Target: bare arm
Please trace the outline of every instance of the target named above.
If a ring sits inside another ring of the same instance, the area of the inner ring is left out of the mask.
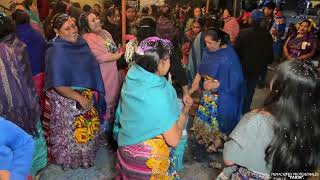
[[[91,108],[92,106],[92,102],[89,101],[89,100],[82,96],[71,88],[66,86],[61,86],[59,87],[55,87],[55,90],[61,95],[65,97],[76,101],[79,102],[82,107],[86,110]]]
[[[201,80],[201,76],[198,72],[192,84],[192,86],[189,92],[189,94],[193,94],[194,92],[198,90],[200,81]]]
[[[176,123],[172,126],[173,127],[164,133],[163,132],[163,136],[167,144],[172,147],[176,147],[179,143],[182,135],[182,132],[184,128],[187,118],[188,113],[190,108],[190,106],[184,106],[184,107],[180,115],[178,121],[177,119]]]

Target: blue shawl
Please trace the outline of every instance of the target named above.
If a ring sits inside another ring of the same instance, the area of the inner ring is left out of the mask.
[[[26,44],[27,49],[32,70],[33,77],[34,76],[42,72],[44,72],[44,62],[45,58],[46,46],[47,45],[43,37],[37,30],[33,29],[31,25],[29,24],[22,24],[16,26],[16,33],[18,38]]]
[[[165,78],[149,72],[137,65],[133,65],[128,72],[127,76],[122,88],[121,95],[121,100],[117,109],[116,116],[116,120],[114,129],[114,133],[117,138],[119,146],[134,145],[162,134],[171,128],[178,118],[180,112],[178,107],[176,91],[173,87]]]
[[[98,91],[103,94],[105,94],[104,86],[100,70],[100,66],[92,54],[88,46],[84,40],[80,36],[76,43],[70,43],[60,38],[55,39],[50,41],[48,45],[47,55],[45,65],[46,63],[46,76],[45,89],[47,90],[51,88],[62,86],[77,87],[89,88]]]
[[[232,46],[228,45],[227,47],[214,52],[210,52],[206,47],[203,53],[202,61],[198,68],[198,73],[202,76],[207,75],[219,81],[221,85],[217,88],[217,92],[219,96],[217,104],[218,104],[218,114],[217,119],[219,123],[219,127],[222,132],[227,134],[231,132],[232,130],[237,124],[240,119],[242,112],[243,98],[245,97],[246,89],[243,76],[242,69],[238,56]]]

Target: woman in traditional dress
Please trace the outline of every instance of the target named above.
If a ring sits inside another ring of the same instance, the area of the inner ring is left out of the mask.
[[[44,28],[42,22],[40,20],[38,11],[37,4],[35,0],[25,0],[23,1],[25,10],[29,16],[30,18],[30,23],[32,27],[38,31],[44,36]]]
[[[103,114],[105,110],[105,103],[104,99],[105,93],[103,82],[100,71],[99,65],[91,52],[89,47],[85,41],[79,36],[77,27],[71,17],[65,14],[57,14],[53,19],[52,25],[57,36],[49,42],[47,53],[46,66],[46,76],[45,87],[48,100],[46,107],[49,111],[47,122],[49,131],[48,136],[48,148],[52,162],[61,165],[65,169],[82,167],[87,168],[93,165],[98,147],[100,143],[100,114]]]
[[[308,176],[312,176],[312,173],[319,172],[320,168],[320,136],[319,132],[320,126],[320,103],[319,99],[320,93],[320,72],[308,63],[293,60],[287,61],[280,65],[270,85],[270,94],[266,99],[263,107],[246,114],[232,132],[230,136],[230,140],[225,143],[223,155],[224,161],[226,166],[218,179],[271,179],[270,176],[276,179],[281,178],[285,179],[290,178],[289,174],[297,173],[302,174],[302,179],[309,179]],[[287,177],[283,172],[288,173]]]
[[[224,22],[224,26],[223,31],[227,33],[230,37],[230,40],[232,44],[235,44],[236,40],[239,35],[240,31],[240,27],[238,22],[235,17],[232,17],[231,12],[228,8],[224,9],[222,17],[225,23]]]
[[[32,176],[36,176],[38,172],[44,168],[47,164],[47,150],[40,119],[40,109],[37,95],[32,78],[32,73],[25,44],[17,38],[14,32],[14,24],[12,20],[4,14],[0,13],[0,67],[1,71],[0,80],[0,115],[16,124],[29,134],[33,136],[35,142],[36,148],[33,156],[31,173],[32,171]]]
[[[151,37],[142,41],[138,47],[137,52],[134,58],[136,63],[129,70],[122,88],[120,102],[116,114],[116,122],[114,130],[114,134],[118,142],[119,148],[117,152],[117,156],[119,161],[118,166],[119,171],[118,179],[159,179],[172,178],[172,174],[168,172],[170,164],[170,146],[174,147],[178,145],[185,125],[189,109],[192,104],[192,98],[187,99],[181,113],[177,101],[177,95],[172,85],[163,77],[168,71],[170,67],[170,60],[169,56],[171,47],[170,41],[161,39],[156,37]]]
[[[79,20],[80,30],[82,33],[85,40],[88,44],[93,54],[100,65],[101,74],[104,82],[104,86],[108,91],[108,93],[105,97],[105,101],[107,102],[107,110],[105,118],[107,121],[107,126],[112,128],[112,124],[114,121],[115,108],[117,106],[120,93],[120,89],[121,83],[119,77],[117,66],[117,62],[122,56],[124,52],[120,51],[114,42],[112,37],[110,33],[102,29],[100,19],[94,12],[88,12],[81,15]],[[112,132],[112,129],[109,130]]]
[[[203,91],[196,118],[195,131],[199,143],[204,143],[209,146],[208,151],[216,151],[223,145],[223,141],[225,138],[233,129],[237,124],[240,119],[244,95],[244,81],[241,66],[237,54],[228,42],[227,34],[220,30],[221,29],[208,29],[205,34],[205,38],[206,48],[203,54],[203,59],[198,69],[198,72],[195,78],[190,91],[191,94],[197,90],[198,90],[200,82],[203,78]]]
[[[16,26],[16,31],[17,37],[27,45],[26,48],[28,52],[33,78],[38,97],[40,98],[40,106],[43,113],[44,103],[43,89],[44,87],[44,65],[46,49],[46,45],[47,45],[43,37],[39,32],[32,28],[30,24],[30,19],[28,15],[25,11],[21,10],[16,10],[16,11],[12,13],[12,17],[15,22]]]
[[[283,49],[285,58],[289,60],[297,59],[302,61],[309,60],[313,57],[316,51],[317,45],[317,41],[315,36],[310,31],[312,27],[312,23],[308,20],[304,20],[299,25],[297,34],[292,35],[294,36],[289,37],[285,44]]]

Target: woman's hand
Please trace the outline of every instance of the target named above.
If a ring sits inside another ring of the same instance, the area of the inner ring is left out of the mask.
[[[199,89],[199,83],[194,81],[192,84],[190,91],[189,89],[189,91],[190,96],[192,94]]]
[[[190,95],[186,94],[188,95],[184,95],[183,98],[183,102],[185,106],[190,106],[190,108],[193,104],[193,100]]]
[[[219,87],[220,85],[220,83],[216,80],[206,80],[203,85],[204,89],[209,91],[212,90],[213,90]]]
[[[82,96],[80,97],[79,97],[78,101],[82,108],[87,111],[88,110],[90,110],[93,106],[93,101],[90,101],[86,98]]]
[[[124,52],[124,50],[122,49],[120,50],[115,53],[114,54],[115,59],[118,60],[123,56]]]

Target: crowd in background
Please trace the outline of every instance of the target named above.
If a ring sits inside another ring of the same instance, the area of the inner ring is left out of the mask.
[[[25,0],[21,3],[13,3],[11,14],[0,13],[0,129],[8,129],[0,141],[0,170],[6,170],[15,178],[30,176],[36,179],[41,175],[40,171],[50,163],[61,165],[64,169],[87,168],[93,166],[98,148],[107,143],[117,152],[118,179],[148,179],[179,178],[179,173],[183,168],[183,156],[188,140],[187,124],[193,122],[192,129],[198,143],[206,145],[208,152],[214,153],[223,148],[224,168],[217,179],[240,179],[244,177],[256,179],[269,179],[273,173],[290,172],[318,173],[320,166],[320,118],[320,74],[317,68],[318,64],[315,58],[319,56],[319,41],[316,24],[313,19],[306,19],[296,24],[288,24],[282,9],[282,3],[269,1],[252,4],[242,3],[239,16],[235,17],[228,1],[215,1],[206,13],[204,5],[178,4],[172,9],[169,5],[142,7],[141,11],[131,6],[126,6],[126,48],[121,47],[122,40],[121,10],[113,1],[105,1],[102,7],[98,4],[81,6],[68,0],[46,1]],[[255,88],[270,88],[270,93],[260,109],[251,109]],[[273,63],[280,64],[270,85],[266,83],[267,68]]]

